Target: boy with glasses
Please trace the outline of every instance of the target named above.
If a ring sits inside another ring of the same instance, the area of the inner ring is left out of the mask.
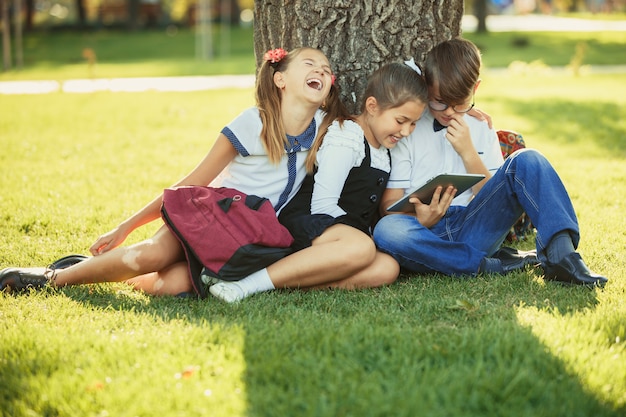
[[[438,272],[454,276],[482,273],[507,273],[539,262],[544,270],[545,279],[580,285],[604,285],[608,279],[590,271],[576,250],[579,240],[579,227],[571,201],[557,173],[543,155],[532,149],[519,150],[503,161],[496,132],[485,123],[467,115],[474,105],[474,95],[479,85],[480,53],[472,42],[453,38],[434,47],[425,60],[425,76],[429,91],[429,109],[418,122],[413,133],[392,150],[392,172],[380,206],[382,211],[407,192],[440,173],[462,173],[485,174],[485,179],[457,197],[453,187],[436,190],[428,206],[415,197],[410,200],[415,210],[410,213],[389,213],[378,222],[374,231],[374,239],[379,249],[395,258],[404,269],[420,273]],[[536,227],[536,253],[516,253],[499,249],[510,228],[525,211]]]

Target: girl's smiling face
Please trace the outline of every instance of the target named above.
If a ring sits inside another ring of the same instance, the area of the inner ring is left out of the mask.
[[[379,148],[381,145],[388,149],[395,147],[398,142],[403,138],[409,136],[415,128],[416,123],[421,116],[425,108],[426,104],[420,101],[409,101],[399,106],[381,110],[374,97],[369,97],[366,104],[367,116],[364,121],[372,134],[368,135],[365,128],[367,141],[375,148]]]
[[[321,105],[329,94],[332,84],[333,74],[328,59],[321,51],[313,49],[302,49],[293,59],[285,70],[281,72],[277,71],[275,75],[275,83],[280,89],[288,90],[292,93],[301,94],[309,100],[313,101]]]

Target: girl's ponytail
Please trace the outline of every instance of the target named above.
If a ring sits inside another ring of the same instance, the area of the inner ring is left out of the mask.
[[[262,130],[260,136],[261,141],[266,150],[269,160],[273,163],[277,164],[281,159],[284,154],[284,146],[286,142],[286,135],[282,121],[282,116],[280,110],[281,100],[279,88],[274,84],[273,77],[276,70],[274,65],[269,61],[264,60],[260,68],[256,78],[255,95],[257,105],[262,123]]]

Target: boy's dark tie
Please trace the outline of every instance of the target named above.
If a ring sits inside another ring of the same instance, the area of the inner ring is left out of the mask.
[[[437,132],[445,128],[447,126],[443,126],[437,119],[434,119],[433,126],[435,132]]]

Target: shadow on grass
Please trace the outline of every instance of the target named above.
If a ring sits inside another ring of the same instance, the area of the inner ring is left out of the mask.
[[[339,319],[327,314],[323,320],[316,317],[323,312],[318,310],[303,315],[302,319],[312,321],[315,325],[301,326],[288,322],[275,329],[282,333],[281,339],[292,340],[287,344],[272,344],[254,328],[248,329],[246,351],[249,406],[254,415],[307,415],[410,416],[423,415],[434,416],[467,415],[478,416],[529,415],[619,415],[600,403],[593,393],[587,391],[582,382],[527,329],[514,322],[486,320],[464,328],[424,317],[422,325],[412,325],[413,320],[396,317],[396,321],[373,317],[355,322],[346,317]],[[265,387],[277,387],[281,397],[294,400],[277,402],[274,395],[268,397]]]
[[[50,416],[58,416],[61,412],[50,402],[44,402],[36,414],[33,410],[33,403],[38,402],[34,399],[40,396],[47,396],[46,393],[40,393],[34,392],[30,379],[33,374],[52,375],[58,357],[45,349],[45,355],[39,347],[32,346],[29,348],[39,350],[39,354],[25,355],[18,353],[19,357],[16,357],[16,353],[4,343],[0,343],[0,387],[0,416],[14,417],[31,415]],[[26,374],[25,369],[31,372]]]
[[[565,145],[585,143],[594,143],[601,152],[607,156],[621,158],[626,157],[626,126],[623,122],[623,106],[609,102],[587,102],[583,103],[564,100],[549,99],[551,100],[535,100],[531,102],[515,101],[507,101],[506,105],[512,113],[523,114],[526,121],[532,126],[532,130],[539,132],[554,142]],[[532,137],[527,137],[527,133],[521,132],[527,140],[527,146],[532,146]]]
[[[246,387],[249,416],[297,415],[302,416],[426,416],[470,415],[491,416],[513,415],[518,416],[619,416],[625,409],[615,410],[603,403],[571,365],[551,352],[530,329],[517,320],[515,309],[521,304],[565,315],[585,313],[597,304],[595,292],[587,289],[545,285],[528,272],[505,277],[481,277],[471,280],[457,280],[434,275],[413,278],[382,289],[349,292],[337,291],[279,291],[255,296],[236,306],[208,300],[145,297],[125,290],[115,292],[108,286],[78,287],[62,290],[63,295],[90,309],[114,310],[152,316],[164,321],[184,319],[200,329],[208,323],[244,328],[245,334],[244,358],[247,367],[242,381]],[[19,373],[10,359],[2,364],[2,403],[10,406],[20,403],[28,377]],[[31,358],[27,368],[44,373],[54,360],[53,356]],[[0,350],[0,357],[11,357],[9,352]]]

